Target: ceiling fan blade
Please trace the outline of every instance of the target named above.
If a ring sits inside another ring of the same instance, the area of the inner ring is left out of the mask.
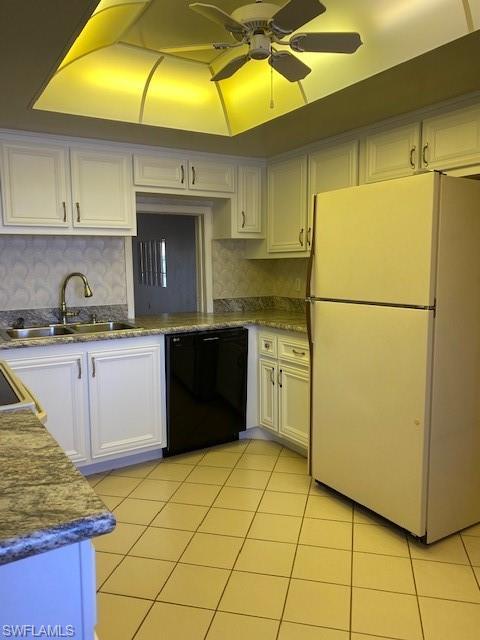
[[[286,51],[282,51],[280,52],[273,52],[269,59],[269,63],[274,69],[288,80],[294,82],[304,79],[312,70],[306,65],[292,54]]]
[[[332,33],[302,33],[294,35],[290,40],[289,44],[294,51],[301,52],[317,52],[340,53],[352,54],[362,45],[361,36],[357,33],[352,32]]]
[[[243,34],[245,31],[245,27],[239,22],[235,20],[227,13],[221,9],[213,5],[196,2],[189,5],[189,8],[195,11],[210,20],[225,27],[225,29],[233,34]]]
[[[249,55],[243,55],[237,57],[233,59],[228,63],[219,71],[211,78],[211,81],[220,81],[229,78],[248,62],[250,58]]]
[[[284,35],[290,34],[309,21],[325,12],[326,8],[322,3],[317,0],[291,0],[286,4],[272,17],[271,25],[274,31]]]

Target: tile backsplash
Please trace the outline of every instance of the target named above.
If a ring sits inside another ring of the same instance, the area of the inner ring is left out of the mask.
[[[125,255],[123,239],[114,237],[18,236],[0,236],[0,311],[36,309],[57,309],[59,305],[60,289],[66,275],[78,270],[87,276],[93,292],[92,298],[84,298],[82,284],[79,279],[72,279],[68,286],[67,303],[69,307],[93,307],[126,304]],[[277,259],[251,260],[245,259],[246,240],[217,240],[212,242],[213,278],[213,298],[218,300],[248,298],[270,298],[269,304],[276,298],[303,298],[305,294],[307,259]]]
[[[94,295],[90,298],[84,298],[81,280],[76,278],[68,284],[67,301],[68,306],[89,306],[126,304],[125,260],[124,243],[123,238],[103,237],[29,236],[0,236],[0,310],[39,309],[59,306],[60,288],[66,275],[75,271],[83,272],[88,279]]]
[[[307,267],[307,258],[245,260],[246,240],[214,240],[212,248],[213,272],[213,299],[220,299],[272,296],[295,298],[305,298]]]

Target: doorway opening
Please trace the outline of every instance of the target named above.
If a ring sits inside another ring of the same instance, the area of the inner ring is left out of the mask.
[[[195,216],[141,213],[137,215],[137,235],[132,244],[135,311],[135,315],[155,315],[163,313],[194,312],[198,310],[197,282],[196,220]]]
[[[129,305],[134,316],[155,315],[166,313],[202,312],[211,311],[211,258],[210,254],[211,224],[209,211],[199,211],[189,208],[191,212],[175,211],[178,207],[172,206],[173,211],[151,211],[149,206],[144,206],[137,212],[137,236],[131,239],[131,299]]]

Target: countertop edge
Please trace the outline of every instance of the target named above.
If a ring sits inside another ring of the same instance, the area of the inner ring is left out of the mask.
[[[154,328],[145,328],[141,327],[117,331],[91,334],[80,334],[42,338],[32,338],[13,340],[0,340],[0,350],[17,349],[21,348],[45,346],[57,344],[66,344],[92,342],[170,334],[252,325],[250,326],[259,326],[298,333],[306,336],[307,332],[306,327],[301,324],[292,324],[279,320],[272,320],[255,318],[247,316],[243,319],[236,319],[207,323],[196,323]]]
[[[100,514],[86,517],[64,524],[3,540],[0,543],[0,565],[23,559],[101,535],[109,533],[115,528],[116,520],[112,513],[106,511]]]

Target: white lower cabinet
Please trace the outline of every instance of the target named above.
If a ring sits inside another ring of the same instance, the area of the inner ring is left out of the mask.
[[[85,374],[85,357],[83,353],[73,353],[68,355],[8,360],[11,367],[38,399],[47,413],[47,421],[46,426],[65,451],[72,461],[79,463],[85,462],[89,459],[88,444],[88,422],[87,391],[84,378]]]
[[[89,359],[89,387],[92,448],[92,458],[95,459],[116,453],[124,453],[155,444],[160,445],[162,441],[160,366],[160,346],[108,350],[91,350],[88,355]]]
[[[310,388],[309,375],[308,371],[287,366],[280,365],[279,374],[279,382],[280,386],[279,399],[279,413],[278,430],[280,434],[305,446],[308,446],[309,434],[309,402]]]
[[[278,412],[277,389],[278,368],[276,363],[264,358],[259,358],[259,421],[261,425],[273,430],[277,430],[277,416]]]
[[[163,336],[154,339],[142,337],[85,344],[57,345],[7,350],[2,353],[2,357],[37,398],[48,414],[46,426],[72,460],[79,466],[106,459],[112,459],[165,446],[165,380],[163,370],[164,355]]]
[[[258,400],[259,424],[281,436],[303,447],[308,447],[309,441],[310,411],[310,392],[308,350],[307,342],[301,339],[269,332],[259,334],[259,354],[265,354],[264,344],[270,344],[271,355],[260,355],[258,362]]]

